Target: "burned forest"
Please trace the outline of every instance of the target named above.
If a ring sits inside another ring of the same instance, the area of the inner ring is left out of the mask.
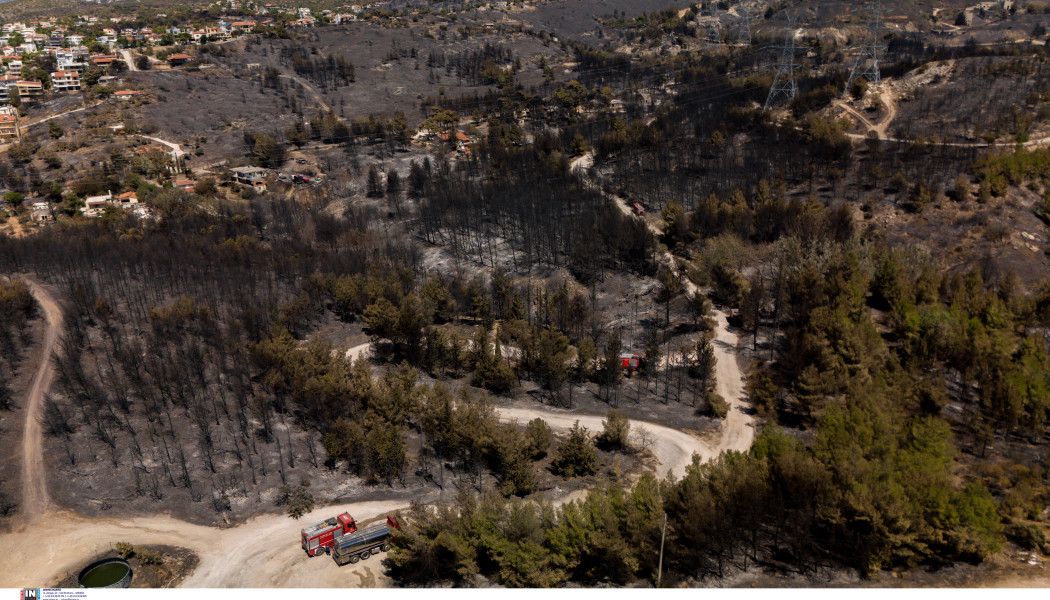
[[[0,552],[0,573],[23,559],[26,580],[0,574],[0,582],[27,588],[65,580],[106,548],[164,572],[162,549],[186,568],[171,579],[188,587],[351,586],[428,587],[979,587],[1045,585],[1050,545],[1050,8],[1039,2],[709,2],[540,1],[529,3],[391,2],[309,8],[230,3],[153,10],[114,2],[93,23],[75,15],[38,23],[39,33],[3,33],[24,55],[17,85],[1,106],[0,195],[0,549],[24,547],[32,523],[70,550],[53,561]],[[57,531],[56,514],[74,515],[88,543]]]

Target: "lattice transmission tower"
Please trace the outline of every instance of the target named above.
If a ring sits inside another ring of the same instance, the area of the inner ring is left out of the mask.
[[[747,8],[740,8],[740,18],[737,25],[734,37],[734,42],[739,45],[750,45],[752,42],[752,25],[753,15],[751,9]]]
[[[788,29],[781,52],[781,56],[776,73],[764,106],[764,110],[768,110],[777,100],[781,96],[786,97],[788,102],[794,99],[799,91],[795,77],[795,73],[798,66],[795,61],[795,43],[797,15],[789,17]]]
[[[707,32],[706,40],[708,44],[715,45],[721,45],[722,41],[722,30],[717,1],[710,2],[710,20]]]
[[[870,83],[877,84],[881,81],[881,75],[879,63],[880,59],[881,43],[880,33],[881,27],[881,0],[870,0],[868,7],[868,18],[865,28],[865,40],[854,60],[843,94],[847,94],[856,80],[863,77]]]

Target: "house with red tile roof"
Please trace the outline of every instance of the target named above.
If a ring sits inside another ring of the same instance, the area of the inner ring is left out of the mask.
[[[167,59],[168,65],[175,66],[182,65],[190,61],[193,57],[189,55],[180,53],[170,55]]]
[[[77,91],[81,89],[80,76],[79,72],[75,70],[59,70],[51,73],[51,80],[53,89],[57,91]]]

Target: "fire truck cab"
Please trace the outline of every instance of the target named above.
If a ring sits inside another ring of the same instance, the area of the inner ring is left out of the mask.
[[[301,539],[302,547],[309,556],[316,556],[322,553],[330,552],[336,538],[357,531],[356,520],[348,513],[344,512],[336,517],[330,518],[307,528],[303,528],[301,532]]]
[[[629,373],[636,371],[642,366],[645,360],[643,356],[625,353],[620,355],[619,358],[621,364],[621,368],[625,370]]]

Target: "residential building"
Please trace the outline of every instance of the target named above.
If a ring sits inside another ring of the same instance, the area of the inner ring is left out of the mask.
[[[64,49],[55,51],[56,65],[59,71],[77,70],[81,70],[85,69],[85,66],[78,56],[74,52],[73,50],[66,50]]]
[[[0,142],[7,143],[21,140],[21,129],[20,120],[17,112],[12,110],[11,112],[5,111],[0,114]]]
[[[74,70],[64,70],[51,73],[51,78],[53,89],[57,91],[79,91],[81,88],[79,72]]]
[[[251,186],[257,189],[265,189],[265,178],[268,172],[267,170],[259,167],[239,167],[230,169],[233,180],[238,183]]]
[[[38,201],[31,204],[31,215],[35,221],[40,222],[53,221],[54,219],[51,206],[47,201]]]
[[[115,197],[115,203],[124,206],[133,205],[138,204],[138,200],[137,195],[135,191],[130,191],[119,195]]]
[[[39,99],[43,94],[43,84],[40,82],[19,80],[16,85],[20,97],[23,101]]]
[[[0,76],[0,101],[6,102],[10,100],[10,90],[16,88],[16,84],[20,79],[20,77],[16,75],[6,75],[4,76]]]
[[[85,206],[82,210],[83,213],[93,215],[97,214],[97,212],[105,207],[113,198],[112,193],[99,196],[90,196],[84,199]]]
[[[180,53],[169,55],[167,61],[171,66],[175,66],[182,65],[192,60],[192,57],[186,54]]]

